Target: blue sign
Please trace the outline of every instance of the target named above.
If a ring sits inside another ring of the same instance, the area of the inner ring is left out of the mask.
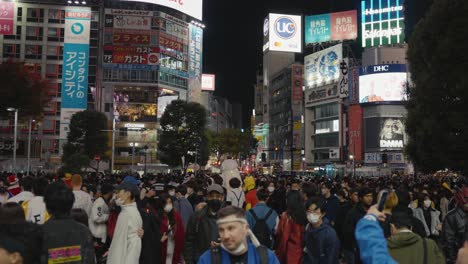
[[[326,42],[331,40],[331,30],[330,14],[321,14],[323,15],[305,16],[305,43],[308,44],[315,43]]]
[[[64,53],[62,85],[62,100],[61,104],[62,108],[72,108],[87,109],[88,80],[88,69],[89,49],[89,45],[81,44],[64,44]]]
[[[288,39],[292,38],[295,34],[297,29],[297,25],[296,24],[291,18],[287,17],[279,17],[275,22],[274,29],[278,36],[284,39]]]
[[[160,72],[168,73],[169,74],[178,76],[184,78],[189,78],[189,74],[186,72],[174,69],[171,69],[166,67],[160,66],[159,69]]]
[[[376,65],[364,67],[361,67],[359,73],[360,76],[369,74],[384,73],[397,72],[401,72],[406,73],[407,69],[406,64],[383,64],[381,65]]]

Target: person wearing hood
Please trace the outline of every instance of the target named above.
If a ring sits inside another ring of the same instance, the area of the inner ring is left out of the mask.
[[[246,192],[245,199],[245,210],[248,210],[254,207],[258,202],[257,195],[257,191],[255,188],[255,181],[253,177],[254,176],[247,176],[244,180],[244,191]]]
[[[228,191],[232,190],[231,189],[230,185],[229,187],[229,182],[232,178],[236,178],[242,181],[239,170],[239,166],[236,160],[232,159],[232,157],[231,156],[227,156],[226,160],[223,161],[221,165],[222,176],[223,182],[223,187]]]
[[[445,262],[444,255],[437,245],[433,240],[421,237],[411,231],[411,218],[407,213],[399,212],[392,215],[390,222],[391,230],[392,234],[387,243],[391,257],[399,263],[416,263],[439,264],[444,264]]]
[[[302,260],[302,263],[307,264],[338,264],[339,263],[340,242],[334,229],[330,226],[329,221],[326,217],[327,205],[325,201],[317,197],[312,197],[306,202],[307,218],[308,222],[304,239],[304,252]]]

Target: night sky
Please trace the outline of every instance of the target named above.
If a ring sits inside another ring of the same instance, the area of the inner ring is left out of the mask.
[[[308,15],[350,10],[355,9],[357,0],[244,0],[237,1],[225,0],[204,0],[204,8],[203,21],[206,25],[204,40],[204,72],[216,74],[216,90],[215,95],[226,97],[232,102],[237,102],[243,104],[243,123],[245,128],[250,125],[250,115],[254,100],[254,86],[256,79],[256,72],[262,61],[262,39],[263,21],[268,13],[279,13],[301,15]]]

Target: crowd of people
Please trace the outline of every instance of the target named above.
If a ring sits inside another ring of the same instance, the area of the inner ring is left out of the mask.
[[[94,263],[125,264],[234,263],[238,264],[257,263],[283,263],[287,264],[306,263],[347,264],[370,263],[440,263],[459,264],[468,263],[468,180],[462,177],[402,176],[371,178],[306,178],[263,175],[247,175],[228,177],[206,173],[188,174],[128,175],[77,174],[24,176],[4,173],[0,177],[0,263]],[[380,200],[381,208],[376,205]]]

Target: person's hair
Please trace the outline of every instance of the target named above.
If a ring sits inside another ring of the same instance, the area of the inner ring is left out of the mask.
[[[347,196],[345,191],[342,189],[340,189],[337,193],[337,194],[335,195],[340,196],[346,199],[347,198],[349,197]]]
[[[24,191],[32,191],[33,183],[34,182],[32,177],[26,176],[28,177],[23,177],[20,181],[20,186],[22,187]]]
[[[187,186],[185,185],[179,185],[176,189],[176,193],[180,193],[185,196],[187,193]]]
[[[82,179],[81,175],[77,174],[73,174],[71,180],[71,184],[73,187],[77,187],[82,185]]]
[[[397,206],[398,204],[398,197],[394,191],[390,191],[388,194],[384,207],[385,208],[390,210]]]
[[[292,217],[293,220],[297,223],[301,225],[303,225],[307,224],[306,210],[305,209],[303,200],[299,192],[297,191],[292,191],[288,193],[286,201],[287,210],[287,214]]]
[[[259,189],[257,192],[256,196],[259,201],[265,201],[267,200],[269,196],[269,192],[265,189]]]
[[[34,180],[32,188],[33,192],[35,196],[44,196],[45,191],[48,185],[48,181],[44,178],[42,177]]]
[[[412,228],[411,216],[408,213],[404,212],[396,212],[394,213],[393,213],[390,219],[390,223],[394,225],[397,229],[405,228],[409,228],[408,229]]]
[[[308,182],[302,185],[302,190],[303,194],[307,195],[307,198],[309,198],[316,195],[315,187],[314,187],[312,183]]]
[[[19,253],[23,259],[23,263],[35,263],[34,261],[40,259],[41,251],[43,240],[43,235],[42,230],[40,226],[26,221],[21,222],[12,224],[0,224],[0,248],[4,248],[4,245],[12,246],[13,243],[23,248],[23,250],[11,252],[6,249],[4,249],[10,253]]]
[[[80,223],[88,227],[88,216],[86,212],[81,208],[73,208],[70,214],[71,218]]]
[[[370,188],[366,187],[364,187],[360,189],[358,193],[358,197],[361,198],[362,198],[368,194],[373,194],[373,192]]]
[[[237,178],[234,178],[230,179],[229,183],[230,187],[236,189],[234,188],[239,188],[241,185],[241,181]]]
[[[0,224],[11,224],[20,222],[25,220],[25,214],[23,209],[19,204],[12,202],[8,202],[0,206]]]
[[[75,199],[73,192],[69,189],[66,186],[63,182],[56,182],[51,184],[47,187],[46,192],[44,196],[44,201],[46,205],[47,211],[52,215],[56,217],[64,217],[69,216],[74,203]]]
[[[229,216],[234,215],[235,217],[245,219],[245,211],[241,208],[234,206],[227,206],[225,207],[220,209],[217,214],[219,220],[220,219],[225,218]]]
[[[164,210],[164,208],[166,204],[168,199],[172,199],[171,196],[166,193],[162,193],[155,199],[154,208],[158,215],[160,219],[163,219],[164,214],[167,214],[168,219],[171,226],[174,226],[176,223],[175,219],[174,210],[170,211],[172,212],[166,213]],[[174,207],[174,202],[173,205]]]
[[[218,184],[222,186],[223,184],[223,178],[218,174],[214,174],[213,173],[212,178],[215,184]]]
[[[410,202],[411,202],[410,195],[408,191],[409,190],[397,190],[396,193],[398,200],[398,204],[403,206],[407,207]]]
[[[311,198],[307,200],[305,204],[305,208],[306,210],[313,204],[315,204],[317,208],[319,208],[322,214],[326,213],[327,208],[327,204],[326,204],[325,200],[320,197],[311,197]]]

